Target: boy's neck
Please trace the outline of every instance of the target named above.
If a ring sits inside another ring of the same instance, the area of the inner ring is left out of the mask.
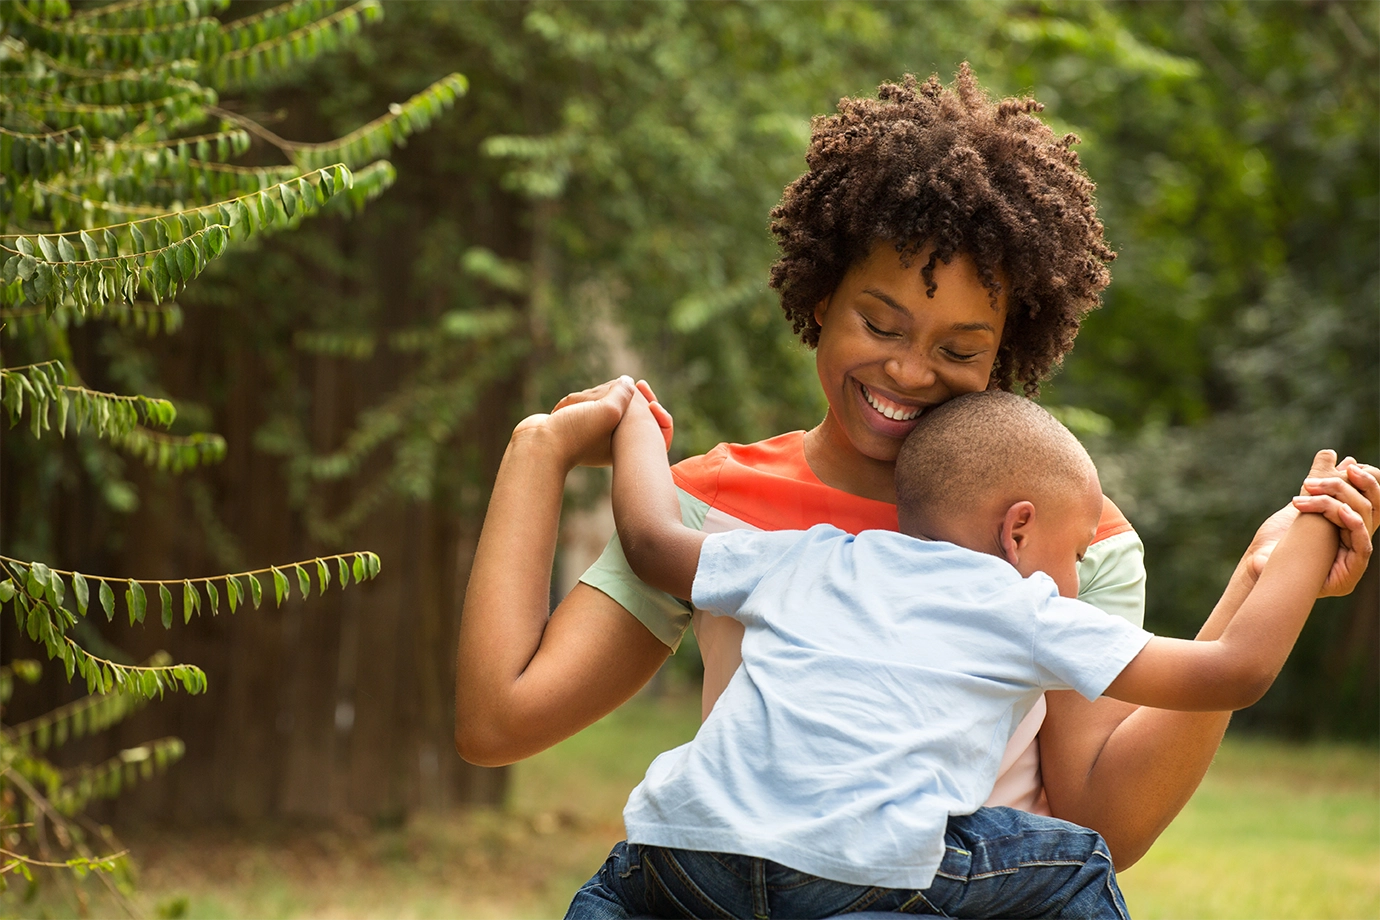
[[[903,524],[902,532],[919,540],[948,542],[966,549],[1005,559],[1001,538],[1001,532],[1003,520],[1001,516],[976,512],[963,520],[942,521],[938,522],[926,521]]]

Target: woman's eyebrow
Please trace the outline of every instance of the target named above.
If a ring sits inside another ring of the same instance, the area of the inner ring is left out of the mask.
[[[893,310],[902,314],[907,318],[911,318],[911,311],[889,295],[882,291],[870,288],[862,290],[862,293],[869,295],[879,300],[889,307]]]

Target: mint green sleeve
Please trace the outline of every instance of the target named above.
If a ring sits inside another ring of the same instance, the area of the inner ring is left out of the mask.
[[[1145,588],[1144,547],[1135,531],[1128,531],[1095,543],[1089,547],[1078,569],[1080,582],[1079,599],[1095,606],[1107,613],[1119,616],[1138,627],[1144,627]]]
[[[632,572],[615,532],[600,557],[581,576],[580,581],[603,592],[623,607],[648,629],[657,639],[674,651],[691,622],[691,609],[688,604],[670,595],[648,586]],[[708,507],[705,503],[678,489],[683,524],[697,530],[702,529]]]

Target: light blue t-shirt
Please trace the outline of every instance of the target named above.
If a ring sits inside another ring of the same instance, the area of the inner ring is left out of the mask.
[[[973,813],[989,796],[1009,735],[1045,690],[1074,689],[1090,699],[1098,697],[1150,638],[1150,633],[1084,603],[1060,597],[1052,580],[1040,572],[1026,579],[1004,560],[941,542],[926,542],[887,531],[866,531],[855,537],[826,524],[807,531],[732,532],[706,538],[692,590],[695,607],[744,622],[743,662],[693,741],[657,757],[623,812],[629,842],[762,857],[810,874],[847,883],[911,889],[929,888],[944,851],[943,838],[949,815]]]

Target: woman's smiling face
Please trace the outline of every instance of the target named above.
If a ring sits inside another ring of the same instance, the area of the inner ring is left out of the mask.
[[[847,272],[836,290],[818,304],[815,316],[822,327],[816,353],[818,375],[830,408],[823,423],[807,435],[806,457],[814,471],[825,483],[859,495],[894,501],[893,466],[902,442],[925,410],[964,393],[986,389],[1001,340],[1006,313],[1005,294],[994,304],[971,259],[958,253],[949,264],[937,263],[933,273],[936,289],[930,298],[920,270],[930,256],[923,250],[905,267],[893,244],[883,241]]]

